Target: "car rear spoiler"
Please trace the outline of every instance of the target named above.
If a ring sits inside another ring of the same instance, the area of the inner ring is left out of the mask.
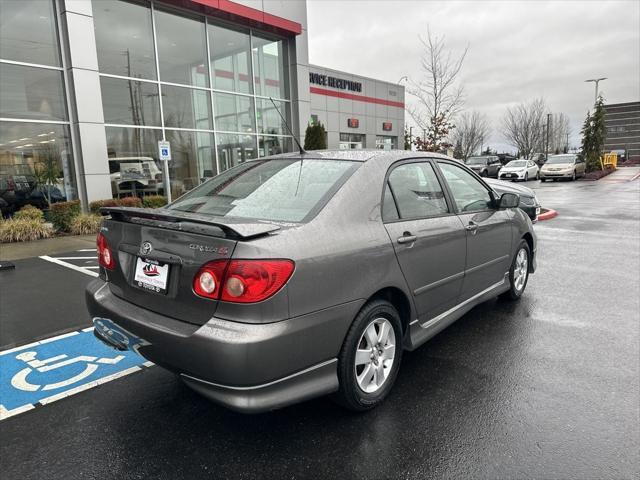
[[[280,229],[278,225],[257,221],[249,222],[235,221],[186,212],[162,209],[152,209],[121,207],[102,207],[99,212],[104,216],[110,215],[114,220],[176,230],[222,237],[231,237],[245,239],[261,236]]]

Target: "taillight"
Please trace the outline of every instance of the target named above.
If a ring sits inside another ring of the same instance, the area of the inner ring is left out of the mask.
[[[208,263],[202,266],[194,278],[193,285],[193,289],[196,294],[203,297],[213,299],[218,299],[219,297],[221,284],[226,266],[227,266],[228,260],[217,260]]]
[[[235,303],[255,303],[271,297],[283,287],[292,275],[294,268],[294,262],[290,260],[232,260],[228,261],[216,261],[205,264],[195,276],[193,284],[194,292],[200,296]]]
[[[109,246],[105,237],[102,233],[98,233],[96,241],[97,247],[98,260],[100,265],[106,269],[113,270],[115,266],[115,261],[113,257],[113,254]]]

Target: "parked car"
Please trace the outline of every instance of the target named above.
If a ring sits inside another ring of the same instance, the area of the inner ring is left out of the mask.
[[[543,183],[548,179],[553,180],[563,179],[574,180],[580,176],[584,176],[586,172],[586,167],[585,162],[578,154],[562,154],[558,155],[551,155],[540,170],[540,178]]]
[[[534,223],[536,222],[541,210],[541,205],[534,191],[527,187],[500,180],[490,179],[485,179],[486,183],[499,195],[506,193],[511,193],[518,194],[520,198],[519,207],[522,210],[527,214]]]
[[[534,161],[540,168],[546,161],[546,155],[543,153],[537,152],[535,153],[531,153],[529,156],[529,160],[530,160]]]
[[[97,337],[114,348],[135,350],[157,364],[177,373],[189,387],[228,407],[245,412],[265,411],[333,392],[340,403],[353,410],[367,410],[379,404],[388,394],[398,374],[403,351],[417,348],[476,305],[498,295],[519,299],[536,264],[536,237],[530,220],[518,207],[519,196],[508,192],[500,196],[467,167],[444,155],[405,151],[363,150],[286,154],[246,161],[200,185],[170,205],[161,209],[103,208],[106,217],[97,238],[100,277],[88,285],[85,296]]]
[[[109,158],[109,164],[111,181],[113,194],[117,197],[141,194],[157,195],[163,193],[163,182],[162,171],[160,167],[152,157],[118,157],[116,158]]]
[[[25,205],[29,204],[30,195],[36,187],[37,182],[31,165],[27,164],[19,164],[15,165],[0,165],[0,197],[3,201],[0,205],[3,214],[7,214],[18,210]]]
[[[502,165],[498,156],[474,156],[468,158],[465,163],[471,169],[477,173],[482,177],[497,177],[500,169]]]
[[[498,179],[502,180],[525,181],[525,182],[532,178],[537,180],[539,177],[539,168],[533,160],[520,159],[518,160],[513,160],[499,170]]]

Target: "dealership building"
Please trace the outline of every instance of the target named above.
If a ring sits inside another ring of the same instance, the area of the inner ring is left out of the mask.
[[[104,198],[164,193],[165,175],[160,148],[167,141],[171,158],[167,163],[171,195],[175,198],[210,177],[248,159],[297,149],[278,109],[302,143],[307,125],[320,121],[326,128],[329,149],[403,148],[404,90],[400,85],[308,64],[307,8],[304,1],[254,0],[232,2],[225,0],[1,0],[0,5],[0,172],[5,178],[55,172],[47,183],[69,200],[80,199],[83,204]]]

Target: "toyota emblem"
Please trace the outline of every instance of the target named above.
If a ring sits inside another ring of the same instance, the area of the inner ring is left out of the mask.
[[[146,241],[144,242],[143,242],[140,248],[140,250],[141,254],[146,255],[150,253],[153,249],[153,247],[151,243],[147,241]]]

